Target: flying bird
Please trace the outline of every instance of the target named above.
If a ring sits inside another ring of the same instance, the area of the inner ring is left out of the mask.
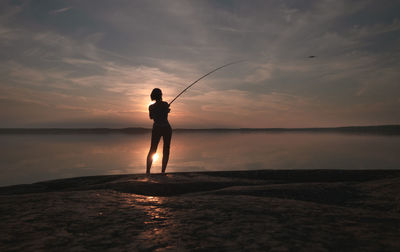
[[[315,58],[317,56],[310,55],[312,56],[308,56],[308,58]]]

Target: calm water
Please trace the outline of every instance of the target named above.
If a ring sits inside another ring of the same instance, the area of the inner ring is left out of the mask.
[[[359,135],[316,133],[174,133],[172,141],[170,161],[166,172],[239,170],[272,169],[400,169],[400,136]],[[92,175],[141,173],[145,173],[145,160],[150,142],[150,134],[127,135],[111,134],[109,135],[0,135],[0,186],[24,183],[29,183],[52,179]],[[153,164],[152,172],[160,172],[161,158]],[[161,155],[162,149],[157,152]]]

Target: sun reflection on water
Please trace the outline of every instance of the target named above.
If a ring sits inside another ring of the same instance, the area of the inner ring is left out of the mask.
[[[159,158],[159,157],[158,153],[156,153],[152,156],[153,162],[156,162]]]

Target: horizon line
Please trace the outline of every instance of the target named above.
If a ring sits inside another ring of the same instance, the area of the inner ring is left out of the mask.
[[[320,127],[316,126],[310,127],[254,127],[256,128],[248,127],[241,127],[237,128],[223,127],[199,128],[175,128],[172,130],[291,130],[314,129],[330,129],[353,128],[357,128],[390,127],[400,127],[400,124],[381,124],[377,125],[358,125],[338,126],[334,126]],[[153,128],[141,127],[136,127],[121,127],[117,128],[109,127],[53,127],[0,127],[0,130],[118,130],[137,129],[141,129],[150,130]]]

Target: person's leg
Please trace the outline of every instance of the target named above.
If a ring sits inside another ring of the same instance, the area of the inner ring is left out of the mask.
[[[169,127],[165,129],[165,132],[163,132],[163,150],[162,169],[162,173],[166,173],[165,172],[169,158],[170,148],[171,139],[172,133],[172,129]]]
[[[154,129],[152,130],[151,145],[149,152],[147,156],[146,173],[146,174],[150,174],[150,170],[152,165],[153,159],[153,155],[156,153],[159,141],[160,141],[161,135],[159,131],[160,130]]]

